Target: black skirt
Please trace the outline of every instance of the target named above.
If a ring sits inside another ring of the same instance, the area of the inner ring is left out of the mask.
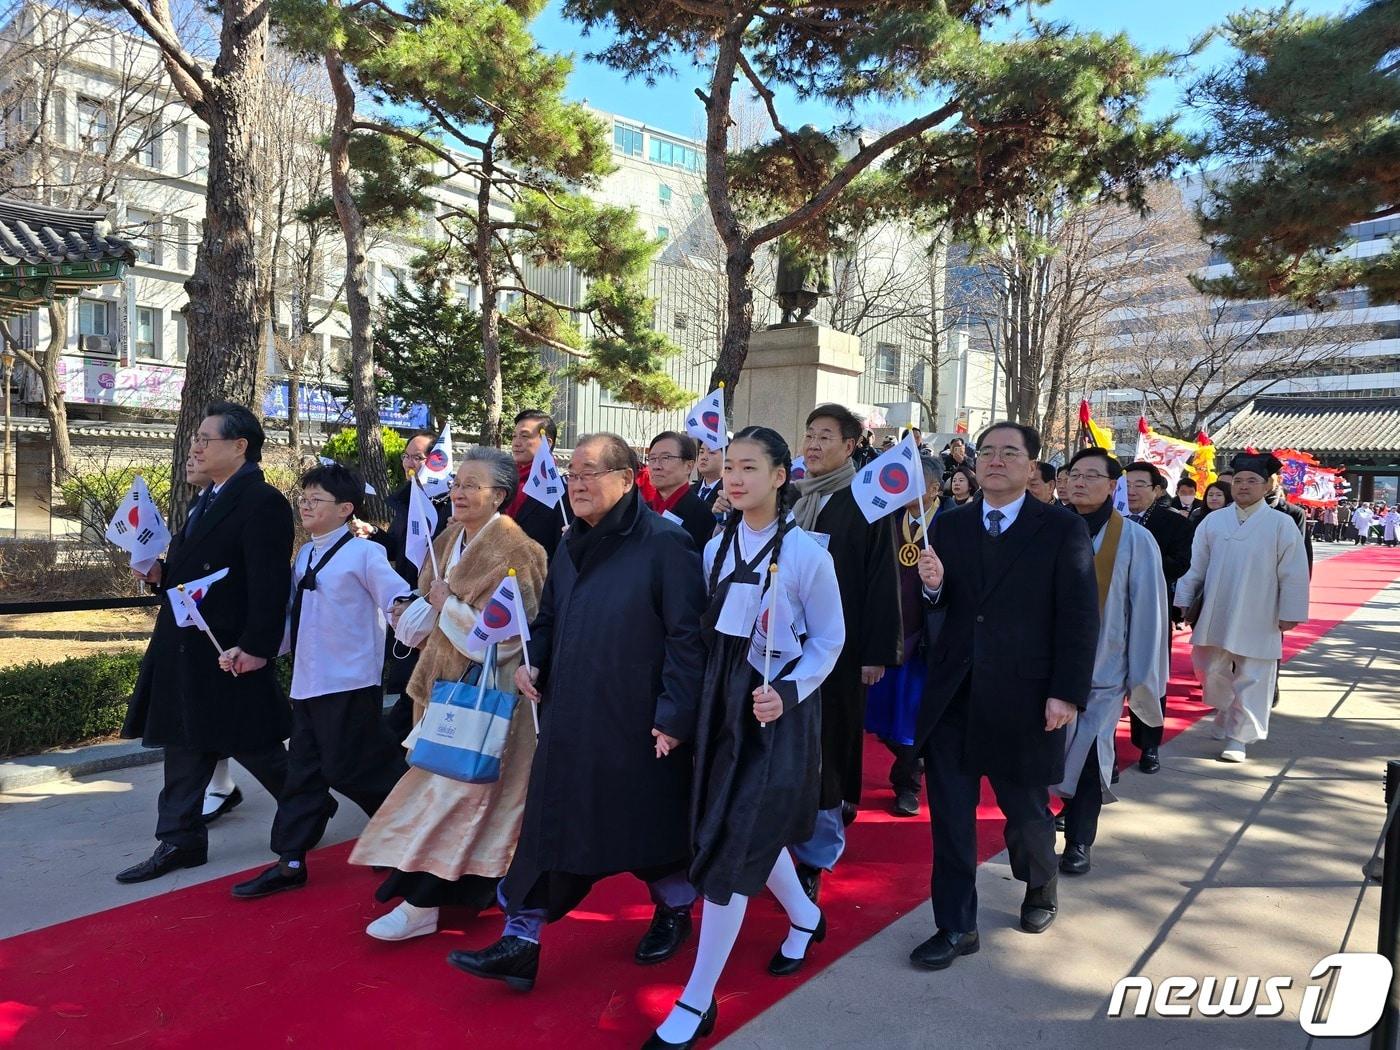
[[[816,691],[766,726],[760,725],[753,715],[752,691],[761,684],[761,677],[748,662],[749,639],[705,631],[709,652],[697,729],[695,779],[690,820],[694,855],[689,880],[707,900],[726,905],[734,893],[752,897],[762,890],[782,849],[809,839],[814,830],[821,785],[821,697]]]
[[[424,871],[406,872],[393,868],[375,893],[376,899],[384,903],[400,898],[417,907],[467,907],[481,911],[493,906],[497,900],[497,886],[501,879],[467,874],[456,880],[448,880]]]

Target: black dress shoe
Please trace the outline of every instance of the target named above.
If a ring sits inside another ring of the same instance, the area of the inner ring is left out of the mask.
[[[533,988],[537,975],[540,951],[539,944],[517,937],[504,937],[480,951],[454,950],[447,957],[447,962],[455,968],[477,977],[502,981],[512,990],[526,992]]]
[[[710,1006],[702,1013],[686,1003],[676,1000],[676,1006],[701,1018],[695,1033],[687,1041],[680,1043],[671,1042],[663,1039],[655,1031],[642,1047],[643,1050],[689,1050],[701,1038],[709,1036],[713,1032],[717,1019],[717,1002],[713,997]]]
[[[1028,889],[1020,911],[1020,926],[1023,931],[1035,934],[1044,932],[1054,921],[1057,913],[1056,881],[1052,881],[1044,886]]]
[[[279,862],[266,869],[253,878],[234,886],[231,892],[234,897],[240,899],[257,899],[281,892],[303,887],[307,881],[307,870],[304,864],[296,868],[290,868]]]
[[[692,930],[691,907],[675,908],[657,905],[649,928],[639,942],[634,953],[634,960],[641,965],[650,965],[660,963],[672,958],[690,935]]]
[[[1110,781],[1111,784],[1118,784],[1120,777],[1120,772],[1115,762],[1112,771]]]
[[[791,929],[810,934],[807,950],[801,958],[791,959],[782,954],[781,945],[770,961],[767,971],[774,976],[785,977],[797,973],[803,966],[812,944],[823,941],[827,932],[826,914],[822,913],[815,929],[807,929],[793,925]]]
[[[216,797],[221,799],[219,806],[212,812],[201,817],[202,823],[206,825],[210,824],[233,809],[244,800],[240,789],[235,785],[231,792],[227,794],[213,793],[207,793],[206,797]]]
[[[911,791],[897,793],[893,809],[895,815],[908,817],[917,816],[919,811],[919,797],[917,792]]]
[[[848,827],[855,821],[857,814],[857,804],[844,800],[841,804],[841,818],[844,827]]]
[[[207,862],[207,848],[181,848],[162,842],[156,849],[151,857],[116,874],[115,878],[119,883],[130,884],[153,880],[178,869],[202,866]]]
[[[1141,772],[1147,774],[1156,774],[1160,769],[1160,763],[1157,746],[1143,748],[1138,765]]]
[[[1054,825],[1057,832],[1064,832],[1066,827],[1066,819],[1062,812],[1062,814],[1055,816]]]
[[[1080,875],[1087,874],[1090,870],[1090,847],[1086,845],[1077,843],[1067,843],[1059,864],[1059,871],[1071,875]]]
[[[948,968],[957,957],[976,953],[979,949],[980,943],[977,931],[963,932],[939,930],[936,934],[915,948],[910,955],[911,962],[920,967],[932,970],[942,970]]]
[[[822,873],[822,869],[798,862],[795,866],[798,877],[804,891],[810,900],[815,904],[819,903]]]

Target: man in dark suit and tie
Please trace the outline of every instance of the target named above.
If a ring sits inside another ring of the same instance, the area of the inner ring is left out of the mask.
[[[993,424],[980,436],[975,458],[979,497],[936,518],[931,548],[920,555],[920,576],[933,608],[946,610],[941,632],[929,651],[929,674],[915,738],[924,756],[935,857],[931,894],[937,933],[910,954],[915,965],[937,970],[978,949],[976,875],[976,813],[982,776],[988,776],[1006,820],[1005,839],[1014,876],[1027,885],[1019,923],[1027,933],[1042,933],[1057,916],[1055,833],[1047,789],[1064,778],[1066,728],[1084,708],[1089,696],[1099,623],[1097,588],[1090,537],[1080,518],[1028,496],[1027,485],[1041,446],[1034,428],[1006,422]]]
[[[692,483],[691,490],[709,509],[713,511],[716,500],[723,490],[723,472],[725,456],[724,449],[712,450],[702,444],[698,451],[697,464],[698,479]]]
[[[1166,479],[1154,464],[1140,461],[1129,464],[1125,469],[1129,515],[1131,520],[1143,525],[1157,542],[1170,605],[1176,582],[1190,567],[1194,529],[1190,522],[1175,511],[1168,496]],[[1160,770],[1159,748],[1163,735],[1163,725],[1149,726],[1130,710],[1132,744],[1140,749],[1139,769],[1144,773],[1154,774]],[[1165,715],[1166,697],[1161,698],[1162,711]],[[1170,634],[1172,620],[1168,617],[1167,628]]]
[[[288,762],[283,742],[291,730],[290,709],[273,667],[284,633],[291,578],[292,512],[282,493],[266,482],[258,466],[264,441],[263,427],[245,406],[222,402],[210,405],[191,443],[191,456],[211,482],[196,502],[166,557],[142,577],[158,593],[227,569],[227,575],[209,588],[198,609],[232,663],[233,674],[220,670],[218,650],[198,628],[179,628],[168,602],[162,604],[131,700],[123,736],[140,737],[148,747],[164,747],[164,787],[159,797],[156,836],[160,844],[152,856],[115,876],[120,883],[145,882],[177,869],[203,865],[207,858],[207,830],[200,817],[204,792],[218,759],[233,756],[275,797],[281,796]]]

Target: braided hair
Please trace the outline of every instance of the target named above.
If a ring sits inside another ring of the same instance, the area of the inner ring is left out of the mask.
[[[783,437],[774,430],[763,426],[751,426],[745,428],[733,437],[730,444],[745,441],[759,445],[772,466],[784,468],[785,479],[776,494],[778,529],[770,561],[777,564],[785,534],[791,526],[788,511],[796,496],[791,477],[792,470],[790,449]],[[735,540],[742,514],[738,509],[731,509],[725,520],[722,537],[711,571],[708,590],[712,595],[716,589],[720,572],[729,551]]]

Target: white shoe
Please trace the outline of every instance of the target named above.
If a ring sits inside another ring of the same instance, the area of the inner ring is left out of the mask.
[[[1219,757],[1223,762],[1241,763],[1247,759],[1246,745],[1236,740],[1230,739]]]
[[[382,941],[402,941],[436,932],[439,919],[439,908],[418,908],[404,901],[395,909],[372,922],[366,929],[367,935]]]

